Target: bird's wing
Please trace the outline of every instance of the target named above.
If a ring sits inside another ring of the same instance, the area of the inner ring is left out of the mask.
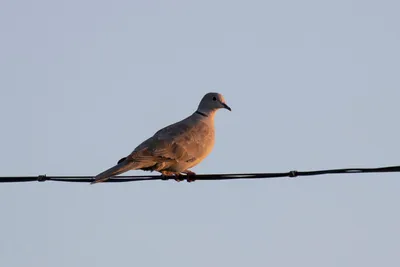
[[[192,115],[186,119],[166,127],[158,131],[150,138],[145,141],[135,149],[130,156],[135,161],[147,161],[172,160],[177,162],[184,161],[193,161],[207,149],[206,144],[211,143],[204,139],[208,139],[213,138],[213,129],[205,122],[197,119]]]

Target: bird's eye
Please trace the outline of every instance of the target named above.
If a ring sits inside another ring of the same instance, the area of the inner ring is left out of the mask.
[[[212,100],[215,101],[218,99],[215,97],[213,97]]]

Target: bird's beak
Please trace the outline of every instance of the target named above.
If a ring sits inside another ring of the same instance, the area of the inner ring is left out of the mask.
[[[231,111],[231,109],[226,103],[222,103],[223,107],[228,110]]]

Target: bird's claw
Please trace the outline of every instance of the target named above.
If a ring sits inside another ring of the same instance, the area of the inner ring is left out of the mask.
[[[193,182],[196,180],[192,177],[196,175],[194,172],[188,170],[184,172],[181,172],[185,174],[186,175],[183,175],[180,173],[167,172],[167,171],[162,172],[161,177],[162,180],[167,180],[172,177],[174,177],[174,180],[178,182],[184,181],[186,177],[187,182]],[[192,178],[189,178],[190,177]]]
[[[190,183],[190,182],[194,182],[196,179],[195,180],[193,176],[197,175],[196,174],[195,172],[188,170],[187,170],[183,173],[185,173],[187,177],[186,181]]]
[[[175,176],[175,181],[180,182],[185,180],[185,176],[187,175],[183,175],[180,173],[176,173]]]
[[[168,180],[172,177],[175,176],[175,173],[166,171],[162,171],[164,172],[161,172],[161,180]]]

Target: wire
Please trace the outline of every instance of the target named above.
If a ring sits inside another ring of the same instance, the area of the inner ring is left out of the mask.
[[[222,180],[245,179],[279,178],[288,177],[292,178],[302,176],[311,176],[329,174],[343,174],[366,173],[377,173],[396,172],[400,172],[400,166],[388,166],[390,167],[368,168],[354,168],[334,169],[311,171],[292,171],[280,173],[249,173],[227,174],[199,174],[192,176],[181,176],[180,178],[188,177],[193,178],[196,180]],[[0,183],[25,182],[39,181],[40,182],[48,181],[71,182],[80,182],[89,183],[93,181],[93,176],[55,176],[39,175],[37,176],[26,176],[4,177],[0,177]],[[174,179],[174,177],[167,177],[159,175],[145,175],[141,176],[116,176],[104,182],[127,182],[142,181],[163,180]]]

